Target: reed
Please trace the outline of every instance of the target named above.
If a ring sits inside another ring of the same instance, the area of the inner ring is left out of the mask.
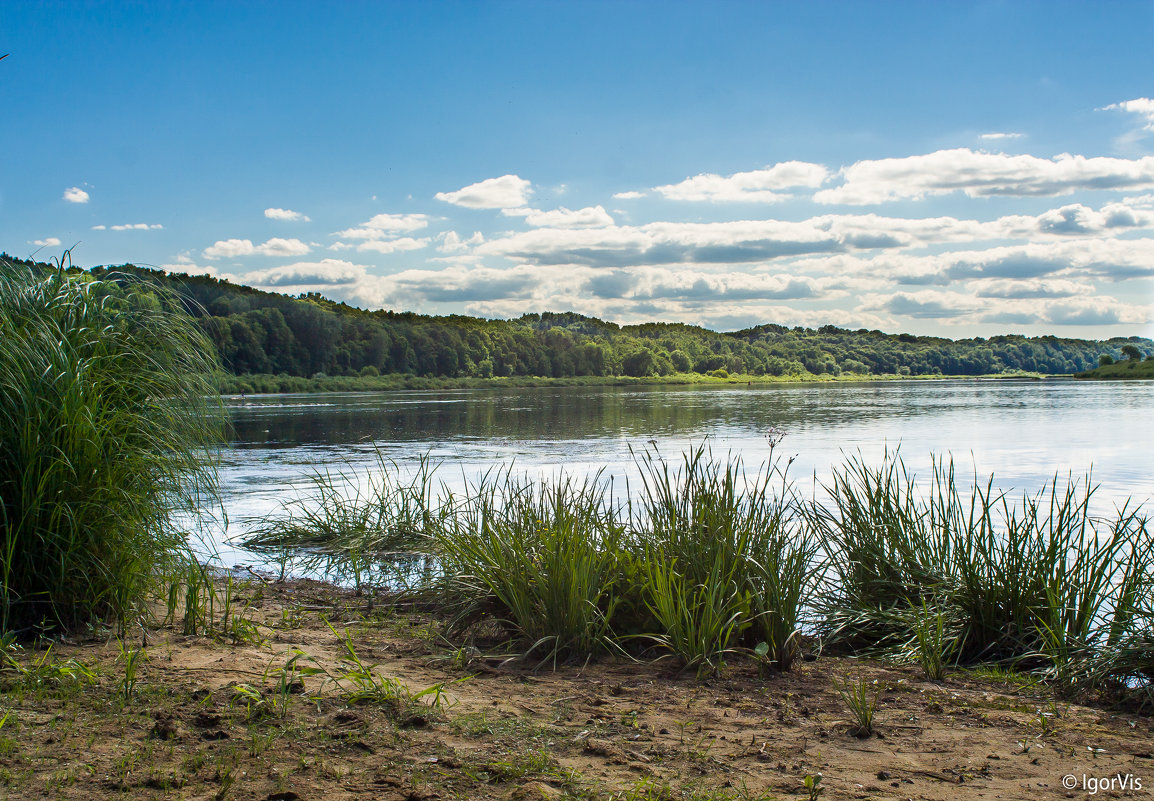
[[[516,478],[508,469],[488,474],[467,492],[468,499],[434,536],[435,552],[442,563],[446,595],[458,600],[457,622],[464,623],[487,617],[498,620],[529,646],[526,653],[540,653],[544,661],[588,656],[614,647],[611,624],[621,586],[618,566],[624,529],[619,523],[607,487],[596,477],[579,482],[565,475],[535,484]]]
[[[960,664],[1005,663],[1046,674],[1063,686],[1085,686],[1085,680],[1126,635],[1138,643],[1150,632],[1150,617],[1143,614],[1151,596],[1151,542],[1145,517],[1126,507],[1107,519],[1091,514],[1092,481],[1056,478],[1038,492],[1015,499],[994,488],[993,477],[983,483],[975,480],[967,495],[960,488],[951,462],[936,463],[930,484],[923,493],[895,453],[874,468],[852,458],[827,487],[829,505],[813,504],[808,513],[834,566],[822,597],[823,631],[830,643],[854,651],[883,651],[911,642],[954,657]],[[929,620],[927,603],[936,609]]]
[[[1091,514],[1092,483],[1057,480],[1016,500],[987,480],[960,481],[950,460],[935,461],[929,480],[921,484],[894,451],[874,465],[854,456],[834,472],[823,497],[803,502],[782,466],[772,461],[747,471],[738,457],[717,458],[702,444],[669,463],[653,449],[635,457],[642,485],[623,507],[615,501],[611,485],[597,477],[581,481],[565,475],[538,481],[513,476],[511,466],[494,468],[457,496],[433,493],[428,466],[409,484],[395,478],[396,466],[382,463],[379,479],[363,494],[340,495],[357,481],[321,474],[316,495],[300,499],[287,516],[259,531],[265,542],[289,549],[302,546],[350,562],[368,550],[383,560],[397,543],[425,558],[425,600],[440,604],[457,632],[483,621],[497,622],[527,655],[554,662],[651,644],[701,673],[717,670],[738,653],[787,671],[799,655],[803,631],[839,651],[912,656],[932,678],[941,678],[947,664],[998,664],[1045,677],[1067,692],[1109,687],[1118,692],[1150,694],[1154,611],[1154,547],[1144,516],[1128,508],[1105,520]]]
[[[308,487],[277,510],[252,524],[241,544],[257,552],[278,557],[284,569],[290,561],[299,569],[322,571],[342,581],[351,581],[359,590],[385,570],[394,584],[405,579],[405,571],[388,571],[389,567],[424,549],[431,534],[440,527],[452,510],[452,498],[434,496],[436,467],[427,455],[421,457],[415,470],[405,479],[399,466],[379,450],[375,451],[376,464],[364,477],[344,468],[315,469],[309,478]]]
[[[739,458],[716,459],[706,446],[700,445],[688,451],[674,469],[652,449],[637,458],[642,480],[640,499],[631,509],[632,535],[646,567],[646,602],[660,628],[651,638],[690,665],[716,669],[733,646],[760,647],[767,659],[781,669],[789,669],[799,649],[801,617],[819,573],[816,542],[798,522],[796,497],[785,470],[772,461],[749,473]]]
[[[0,629],[64,628],[125,619],[138,611],[141,599],[157,593],[164,576],[191,557],[176,513],[195,513],[216,490],[209,450],[222,438],[223,414],[211,376],[216,366],[213,347],[172,296],[128,278],[96,280],[61,269],[45,277],[4,264],[0,270]]]

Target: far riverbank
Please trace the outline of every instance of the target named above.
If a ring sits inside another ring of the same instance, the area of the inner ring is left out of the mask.
[[[364,392],[400,390],[474,389],[538,387],[659,386],[692,386],[791,385],[810,383],[842,384],[887,381],[991,380],[1017,380],[1070,379],[1074,376],[1020,372],[1019,371],[977,376],[956,376],[938,375],[916,376],[890,374],[796,375],[778,376],[734,374],[716,375],[689,373],[647,377],[613,376],[554,377],[534,376],[494,377],[440,377],[391,374],[372,376],[333,376],[321,375],[310,377],[264,374],[222,375],[219,380],[222,395],[299,393]]]

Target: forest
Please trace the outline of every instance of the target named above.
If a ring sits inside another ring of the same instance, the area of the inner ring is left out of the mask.
[[[1124,359],[1136,349],[1145,357],[1154,352],[1154,340],[1137,337],[1096,340],[1006,335],[955,340],[861,329],[787,327],[770,322],[748,329],[723,333],[680,323],[651,323],[624,326],[571,312],[531,313],[511,320],[491,320],[460,315],[436,316],[401,311],[360,309],[311,293],[295,297],[264,291],[208,276],[193,276],[128,265],[92,267],[91,275],[126,282],[144,281],[175,292],[210,337],[226,370],[234,376],[284,376],[308,378],[397,374],[433,378],[670,376],[689,373],[723,378],[734,375],[808,378],[848,375],[969,376],[1017,373],[1072,374],[1098,367],[1101,358]],[[41,272],[57,268],[0,254],[0,264]]]

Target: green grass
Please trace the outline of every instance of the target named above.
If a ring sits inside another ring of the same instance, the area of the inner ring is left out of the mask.
[[[443,566],[444,591],[461,602],[456,620],[463,622],[488,617],[498,620],[544,660],[584,657],[615,647],[610,628],[620,593],[623,526],[619,523],[611,501],[596,477],[580,482],[565,475],[535,484],[516,478],[507,470],[488,474],[467,493],[467,497],[434,536],[433,547]]]
[[[650,637],[691,667],[716,670],[735,647],[759,648],[765,659],[781,669],[789,669],[798,651],[801,613],[818,578],[816,543],[799,523],[797,498],[783,468],[771,461],[756,471],[748,473],[739,459],[718,459],[703,445],[688,451],[674,468],[654,450],[645,452],[638,460],[643,479],[640,500],[632,509],[632,534],[644,578],[645,601],[660,629]]]
[[[5,264],[0,274],[0,630],[70,628],[111,621],[122,623],[139,612],[142,599],[158,594],[164,576],[190,557],[175,512],[196,512],[216,488],[208,451],[220,439],[224,419],[211,375],[216,368],[213,348],[173,297],[135,281],[97,280],[60,271],[43,279]]]
[[[428,458],[422,458],[414,475],[405,481],[400,480],[398,466],[377,450],[377,464],[362,487],[355,476],[341,469],[318,469],[309,477],[311,487],[250,527],[243,546],[279,559],[283,573],[290,563],[298,569],[323,571],[360,589],[364,583],[380,578],[379,571],[424,548],[430,535],[439,529],[451,506],[451,500],[433,499],[435,468]],[[403,581],[405,571],[392,571],[391,580]]]
[[[918,662],[930,678],[941,680],[947,666],[1002,665],[1034,675],[1074,694],[1101,687],[1143,698],[1154,679],[1154,547],[1145,516],[1127,507],[1104,519],[1091,513],[1091,480],[1054,480],[1036,492],[1014,497],[995,488],[994,479],[960,481],[951,462],[936,462],[928,481],[920,483],[894,452],[872,465],[855,456],[835,471],[821,498],[802,501],[782,465],[771,460],[755,471],[699,445],[671,462],[652,449],[635,457],[642,484],[630,503],[618,503],[608,482],[561,477],[539,481],[515,478],[509,468],[495,468],[457,496],[433,493],[427,464],[411,486],[382,477],[369,494],[340,499],[335,482],[322,481],[320,497],[290,513],[293,533],[278,544],[297,543],[354,561],[405,519],[407,541],[430,560],[420,577],[424,599],[450,616],[450,637],[494,622],[521,654],[554,663],[617,650],[639,654],[652,647],[700,673],[720,670],[728,659],[741,655],[783,671],[792,667],[808,634],[833,651],[895,655]],[[346,507],[373,510],[372,525],[345,526]]]
[[[919,486],[896,455],[890,455],[877,467],[853,459],[837,473],[828,488],[829,504],[812,506],[809,514],[832,560],[821,603],[823,634],[830,645],[858,652],[887,651],[915,641],[919,649],[950,653],[960,664],[1003,663],[1040,673],[1065,688],[1088,687],[1094,680],[1126,683],[1138,672],[1137,664],[1150,653],[1152,575],[1151,537],[1145,516],[1125,506],[1107,519],[1091,515],[1092,482],[1054,479],[1039,491],[1016,499],[994,489],[993,478],[963,493],[950,463],[938,463],[928,487]],[[1133,657],[1108,666],[1102,660],[1120,655],[1123,642],[1134,643]]]
[[[1141,361],[1126,359],[1081,373],[1076,374],[1075,378],[1084,379],[1113,380],[1149,380],[1154,379],[1154,361],[1148,358]]]
[[[864,678],[852,679],[846,676],[837,685],[837,691],[851,716],[852,723],[851,733],[862,738],[870,737],[874,732],[874,722],[878,706],[881,689]]]

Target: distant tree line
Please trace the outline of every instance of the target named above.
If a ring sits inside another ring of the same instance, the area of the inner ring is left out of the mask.
[[[767,324],[727,334],[683,324],[657,323],[623,326],[570,312],[530,314],[511,320],[489,320],[459,315],[433,316],[406,312],[361,310],[311,293],[297,297],[263,291],[205,276],[189,276],[126,265],[92,269],[97,277],[122,274],[160,283],[178,291],[215,345],[225,368],[235,375],[280,374],[299,377],[398,374],[433,377],[547,376],[665,376],[677,373],[799,377],[842,374],[977,375],[1022,371],[1067,375],[1096,367],[1102,354],[1121,359],[1154,352],[1154,341],[1134,336],[1103,341],[1012,335],[957,340],[826,326],[816,329]],[[0,255],[4,263],[43,269],[53,268]]]

